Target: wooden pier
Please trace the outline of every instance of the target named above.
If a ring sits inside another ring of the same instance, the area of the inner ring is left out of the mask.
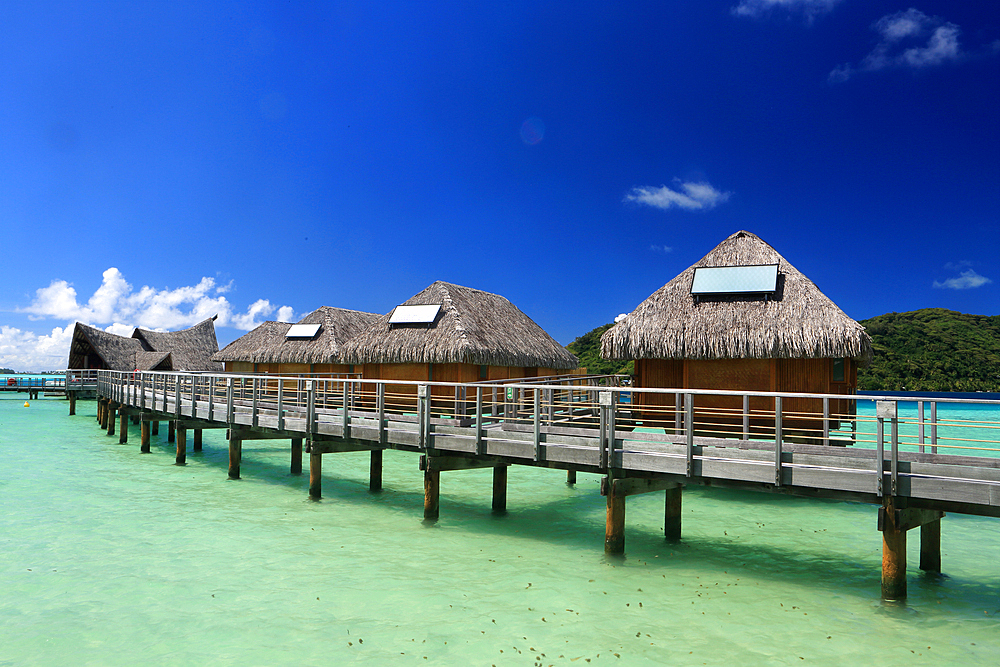
[[[1000,424],[970,425],[969,447],[939,436],[934,406],[947,400],[931,401],[931,421],[919,418],[919,441],[900,438],[896,397],[878,397],[875,421],[876,442],[860,447],[856,416],[829,413],[829,403],[842,395],[642,389],[614,386],[614,378],[565,377],[472,384],[238,375],[98,371],[98,420],[111,436],[118,425],[121,443],[127,442],[129,421],[141,423],[141,451],[149,452],[149,439],[161,421],[169,422],[178,466],[186,463],[187,431],[193,431],[193,449],[201,449],[201,429],[226,428],[229,442],[229,479],[240,479],[243,443],[263,439],[290,440],[290,472],[301,473],[303,449],[309,456],[310,496],[321,497],[323,454],[357,451],[371,452],[371,489],[381,489],[382,450],[394,449],[418,454],[425,487],[424,519],[438,519],[441,472],[493,468],[493,511],[505,511],[508,466],[521,465],[565,470],[571,484],[579,471],[603,476],[601,491],[607,498],[606,553],[624,554],[626,503],[628,495],[664,491],[665,539],[681,539],[682,489],[688,485],[719,486],[814,498],[829,498],[879,505],[877,528],[883,535],[882,596],[895,601],[906,597],[906,539],[908,531],[920,527],[920,569],[940,572],[941,519],[947,511],[1000,518],[1000,437],[988,438]],[[720,414],[714,422],[698,400],[720,394],[743,397],[743,412]],[[658,414],[632,412],[635,393],[673,394]],[[823,414],[788,413],[782,409],[783,399],[817,398]],[[787,434],[781,424],[791,416],[801,428]],[[751,396],[758,407],[764,398],[772,406],[768,412],[749,408]],[[770,438],[759,435],[762,422],[772,424]],[[815,424],[811,433],[802,431],[803,422]]]

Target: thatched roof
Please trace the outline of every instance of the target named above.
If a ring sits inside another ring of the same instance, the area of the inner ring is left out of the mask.
[[[170,332],[159,332],[136,328],[131,338],[142,340],[146,349],[161,352],[169,352],[172,359],[172,371],[223,371],[223,365],[212,361],[212,357],[218,350],[218,346],[213,317],[205,320],[187,329]]]
[[[868,363],[872,353],[871,339],[862,326],[845,314],[809,280],[768,244],[750,232],[739,231],[726,239],[699,261],[658,290],[601,337],[602,356],[611,359],[646,359],[811,358],[850,357]],[[778,291],[770,298],[746,295],[722,295],[696,300],[690,292],[696,267],[746,266],[778,263]]]
[[[427,324],[389,324],[391,313],[381,317],[370,327],[344,345],[343,354],[348,363],[468,363],[482,365],[570,369],[577,368],[578,360],[539,326],[504,297],[474,289],[438,281],[404,303],[405,306],[442,304],[434,323]]]
[[[218,362],[287,363],[341,363],[341,346],[348,340],[376,322],[381,317],[377,314],[324,306],[303,317],[298,324],[321,324],[318,332],[313,339],[286,338],[286,334],[292,325],[288,323],[268,321],[228,345],[211,358]]]
[[[119,371],[144,370],[172,370],[170,353],[150,351],[144,347],[142,341],[113,334],[78,322],[75,326],[67,368],[76,368],[95,367],[94,363],[87,364],[88,357],[96,355],[99,359],[97,366]]]

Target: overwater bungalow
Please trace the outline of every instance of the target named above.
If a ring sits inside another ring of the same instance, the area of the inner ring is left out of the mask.
[[[342,374],[355,372],[353,365],[342,362],[341,349],[345,342],[376,322],[381,315],[371,313],[323,306],[305,316],[295,324],[271,321],[265,322],[245,335],[232,342],[212,357],[214,361],[223,363],[227,372],[287,374]]]
[[[399,380],[452,382],[473,382],[563,374],[578,367],[578,360],[531,319],[504,297],[475,289],[438,281],[379,318],[370,326],[343,346],[343,355],[346,361],[360,367],[364,378]],[[388,392],[407,394],[416,392],[413,387],[391,385]],[[435,388],[435,394],[447,395],[447,388]]]
[[[848,395],[856,393],[858,365],[870,361],[873,343],[863,327],[838,308],[819,288],[762,239],[747,231],[740,231],[729,236],[704,257],[654,293],[601,337],[602,356],[609,359],[635,359],[635,386],[642,387],[825,393]],[[696,422],[719,424],[742,422],[740,397],[698,396]],[[646,417],[673,421],[674,395],[642,395]],[[821,399],[784,399],[783,411],[791,415],[822,414]],[[814,434],[818,428],[816,420],[788,418],[783,421],[784,427]],[[831,399],[830,414],[853,414],[855,401],[844,399]],[[773,412],[773,398],[751,398],[750,411]],[[756,416],[752,426],[765,432],[774,427],[774,417]]]
[[[127,371],[139,370],[176,371],[222,371],[222,365],[214,362],[210,359],[218,350],[213,317],[184,330],[169,332],[159,332],[136,328],[131,337],[120,336],[78,322],[75,326],[67,367],[71,369],[105,369]]]

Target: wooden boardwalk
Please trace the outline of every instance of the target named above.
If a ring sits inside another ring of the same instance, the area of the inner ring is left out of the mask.
[[[940,571],[940,525],[944,511],[1000,517],[1000,424],[969,423],[966,446],[937,435],[939,422],[919,420],[919,441],[900,437],[896,397],[877,401],[876,441],[865,448],[854,442],[860,421],[851,415],[830,415],[827,406],[837,395],[641,390],[607,385],[609,380],[582,377],[467,384],[211,374],[98,372],[99,421],[114,434],[116,411],[121,425],[121,443],[126,441],[129,418],[141,420],[141,448],[148,452],[150,431],[161,421],[170,422],[179,464],[186,462],[186,430],[195,431],[194,447],[199,450],[202,428],[228,428],[231,478],[239,478],[243,442],[259,439],[290,439],[292,472],[302,471],[303,440],[309,455],[310,495],[320,496],[323,454],[351,451],[371,451],[371,488],[381,488],[381,451],[390,448],[419,454],[425,482],[425,519],[437,519],[441,471],[493,467],[493,509],[505,510],[507,469],[511,464],[565,469],[571,482],[578,471],[603,475],[602,488],[608,506],[605,548],[608,553],[624,553],[625,500],[628,495],[656,491],[665,492],[665,532],[668,539],[680,539],[681,495],[684,485],[721,486],[817,498],[833,498],[879,505],[878,529],[883,533],[883,597],[894,600],[906,597],[906,533],[921,528],[921,569]],[[696,407],[701,395],[730,396],[743,410],[717,412],[714,421]],[[638,393],[673,394],[670,408],[637,410],[631,403]],[[825,408],[815,415],[783,412],[782,402],[809,397]],[[771,411],[749,410],[750,398],[770,400]],[[800,427],[792,434],[781,426],[794,420]],[[814,432],[803,432],[801,424],[815,423]],[[761,434],[761,423],[769,423],[770,433]],[[932,433],[930,444],[924,439],[925,427]]]

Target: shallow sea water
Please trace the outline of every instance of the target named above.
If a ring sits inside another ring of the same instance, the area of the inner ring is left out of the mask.
[[[422,478],[415,455],[386,451],[383,493],[368,492],[368,454],[324,455],[323,500],[307,498],[308,475],[291,476],[286,441],[246,442],[240,481],[228,481],[225,431],[204,431],[204,452],[188,454],[188,466],[176,467],[164,424],[150,454],[140,455],[136,425],[126,446],[98,429],[94,401],[81,401],[73,418],[64,399],[42,398],[23,408],[24,394],[0,394],[0,665],[328,665],[335,664],[548,665],[579,664],[638,665],[767,664],[994,665],[1000,663],[1000,520],[949,514],[942,526],[943,577],[923,575],[918,569],[919,533],[910,533],[907,604],[884,603],[879,599],[881,548],[874,506],[698,488],[684,490],[683,541],[672,545],[662,538],[662,493],[628,498],[625,559],[607,559],[603,553],[605,506],[597,476],[580,474],[577,486],[566,486],[564,472],[511,467],[506,516],[490,514],[491,471],[443,472],[440,521],[422,522]]]

